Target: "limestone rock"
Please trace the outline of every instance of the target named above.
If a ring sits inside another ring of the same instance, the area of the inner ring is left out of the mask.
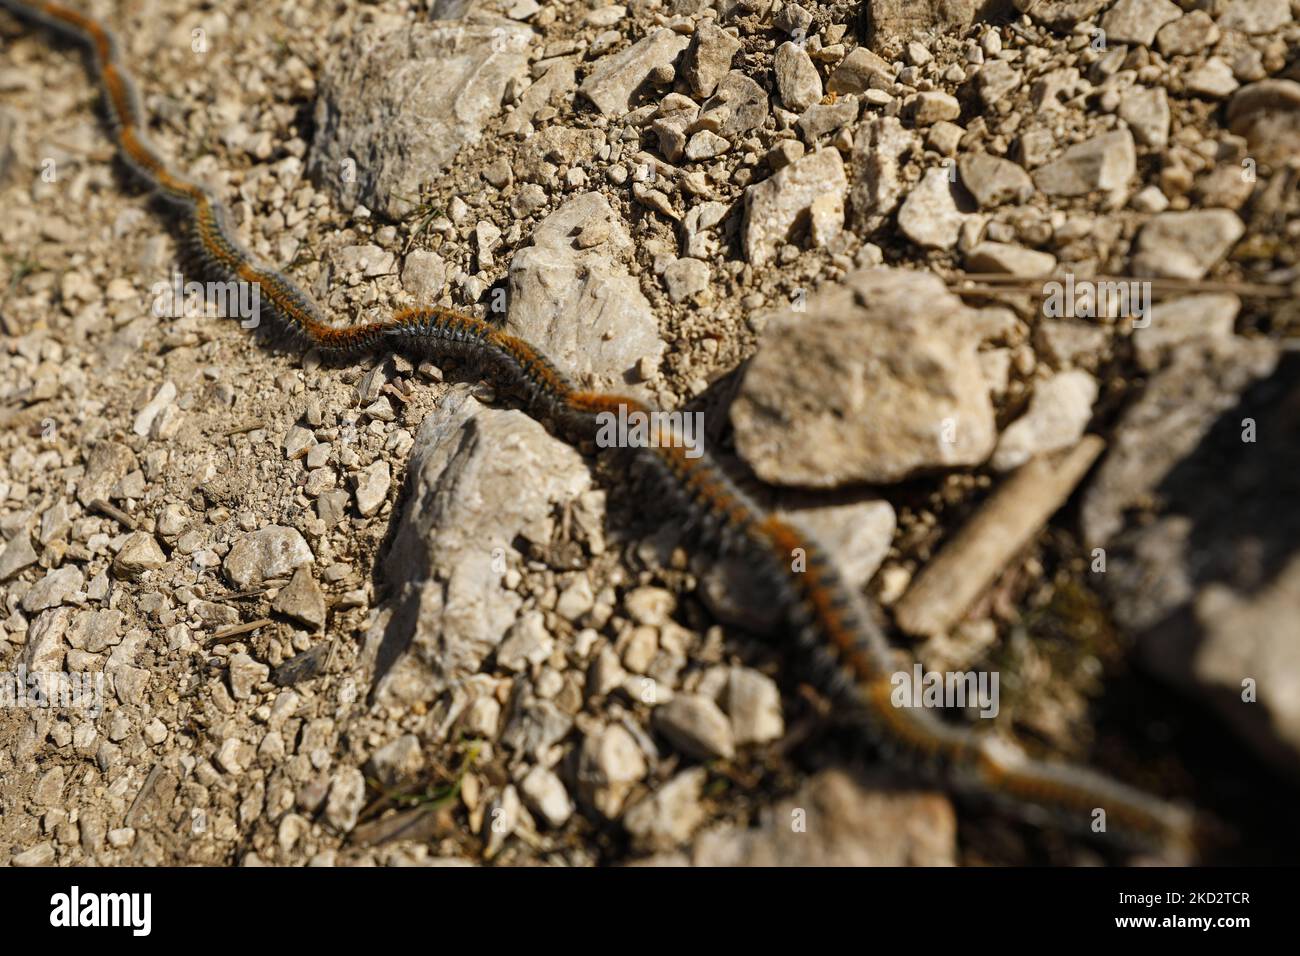
[[[937,793],[870,788],[841,770],[828,770],[808,780],[795,797],[776,804],[756,828],[726,823],[697,836],[691,860],[697,866],[950,866],[956,863],[956,815],[948,799]]]
[[[1034,184],[1028,173],[1018,164],[1002,158],[983,153],[970,153],[962,156],[958,164],[962,182],[982,209],[989,209],[1008,203],[1025,203],[1033,196],[1035,189]]]
[[[1273,33],[1292,21],[1292,10],[1289,0],[1238,0],[1227,6],[1219,17],[1218,23],[1222,29],[1235,30],[1248,34],[1262,34]]]
[[[368,517],[376,513],[385,501],[391,485],[391,467],[387,461],[380,459],[360,471],[356,476],[355,495],[358,512],[364,517]]]
[[[705,768],[693,767],[681,772],[626,812],[622,821],[638,849],[645,851],[660,851],[674,848],[686,842],[707,816],[701,798],[708,774]]]
[[[1051,196],[1076,196],[1095,191],[1111,191],[1125,188],[1136,173],[1136,153],[1133,138],[1127,128],[1117,132],[1104,134],[1073,146],[1066,150],[1059,159],[1036,170],[1032,177],[1040,190]]]
[[[228,580],[241,590],[258,586],[264,581],[288,575],[298,567],[312,562],[315,558],[302,535],[295,528],[272,525],[241,537],[234,542],[223,563],[223,571]]]
[[[925,469],[977,464],[987,458],[996,440],[992,409],[977,355],[977,314],[952,295],[936,276],[903,270],[877,269],[849,275],[841,286],[809,299],[805,313],[774,319],[747,370],[731,412],[739,452],[763,480],[778,484],[826,488],[858,482],[893,482]]]
[[[1118,0],[1101,19],[1101,28],[1105,31],[1108,44],[1138,44],[1151,47],[1160,28],[1182,16],[1182,10],[1170,0]]]
[[[557,57],[549,61],[544,72],[521,94],[514,111],[505,122],[504,131],[509,134],[519,134],[537,119],[538,114],[551,105],[569,96],[576,87],[576,57]],[[507,180],[511,173],[508,165],[500,172]],[[492,184],[500,187],[498,180]]]
[[[947,169],[936,167],[927,171],[919,183],[909,192],[898,213],[898,224],[901,231],[911,240],[924,248],[935,249],[952,249],[957,243],[963,226],[972,212],[969,199],[964,197],[950,177]]]
[[[1031,278],[1038,278],[1050,275],[1058,263],[1053,255],[1009,244],[987,241],[976,245],[965,257],[970,272],[1006,273]]]
[[[693,93],[697,96],[707,97],[713,94],[720,79],[730,70],[732,59],[742,46],[736,37],[720,28],[711,20],[703,20],[697,27],[684,59],[683,74]]]
[[[269,667],[265,664],[257,661],[246,653],[236,653],[229,658],[228,671],[231,694],[236,700],[244,700],[249,698],[260,684],[269,678]]]
[[[827,84],[827,91],[836,95],[851,94],[861,94],[872,88],[889,89],[894,83],[894,71],[890,63],[864,47],[859,47],[850,51],[831,75]]]
[[[1135,355],[1140,365],[1147,371],[1154,371],[1178,347],[1185,343],[1200,340],[1228,341],[1232,338],[1235,321],[1241,307],[1241,300],[1235,295],[1223,293],[1206,293],[1160,302],[1153,307],[1148,325],[1133,329],[1133,343]]]
[[[1294,624],[1300,612],[1300,556],[1296,556],[1260,591],[1237,590],[1223,583],[1210,584],[1196,597],[1193,612],[1203,639],[1194,643],[1165,638],[1163,644],[1154,640],[1145,651],[1168,676],[1183,683],[1217,709],[1260,752],[1294,777],[1300,774],[1300,645],[1295,639]],[[1258,688],[1256,702],[1243,701],[1243,684],[1249,680]],[[1176,659],[1190,650],[1192,659],[1185,662]]]
[[[586,193],[568,200],[535,229],[532,246],[516,252],[510,266],[508,330],[536,345],[567,374],[573,377],[592,375],[607,385],[623,386],[638,379],[634,370],[643,359],[658,364],[666,347],[659,336],[657,320],[635,277],[631,276],[620,260],[631,251],[632,242],[618,217],[600,193]],[[582,237],[598,227],[603,240],[593,245],[585,244]]]
[[[1242,87],[1233,96],[1228,108],[1228,122],[1233,133],[1246,137],[1252,155],[1269,164],[1282,164],[1300,151],[1300,82],[1286,79],[1268,79]]]
[[[817,103],[807,108],[799,118],[798,126],[803,139],[811,147],[815,147],[820,139],[841,129],[856,119],[859,107],[857,100],[851,94],[839,98],[833,103]]]
[[[543,766],[534,766],[520,783],[519,789],[525,804],[552,828],[563,826],[574,813],[574,804],[563,784],[555,773]]]
[[[377,698],[386,701],[430,700],[457,681],[477,672],[518,618],[522,599],[505,585],[505,568],[522,560],[515,548],[518,541],[551,542],[554,509],[577,498],[590,487],[591,475],[577,452],[546,433],[542,426],[521,411],[486,408],[471,397],[469,388],[457,385],[426,418],[418,432],[408,468],[409,486],[386,566],[392,568],[395,596],[368,633],[366,654],[376,667]]]
[[[709,282],[709,269],[705,262],[691,258],[682,258],[673,261],[664,271],[664,282],[672,302],[680,303],[705,290]]]
[[[1133,272],[1139,276],[1169,277],[1194,280],[1201,279],[1226,256],[1245,230],[1244,224],[1234,212],[1224,209],[1207,209],[1182,212],[1165,212],[1151,219],[1140,232],[1134,245]]]
[[[896,117],[877,117],[862,125],[854,139],[853,160],[856,172],[851,195],[851,205],[854,215],[863,221],[865,231],[869,233],[879,228],[896,208],[906,189],[903,170],[908,158],[920,150],[920,139],[915,133],[906,129]]]
[[[320,628],[325,624],[326,610],[325,597],[316,582],[309,567],[303,565],[296,570],[289,584],[279,592],[274,603],[275,610],[313,628]]]
[[[113,561],[113,570],[119,577],[136,578],[148,571],[160,569],[166,562],[166,557],[154,536],[144,532],[135,532],[126,540]]]
[[[712,699],[699,695],[678,693],[666,704],[654,712],[655,725],[676,748],[689,756],[702,760],[734,757],[734,738],[731,724]]]
[[[800,113],[822,99],[822,82],[816,68],[802,45],[787,41],[778,47],[773,59],[773,67],[778,91],[783,105],[792,112]]]
[[[85,576],[79,568],[71,565],[66,565],[49,571],[26,592],[21,601],[22,609],[30,614],[71,602],[85,585]]]
[[[363,773],[357,767],[341,767],[333,776],[323,815],[325,821],[338,832],[345,833],[351,831],[356,825],[358,816],[365,802],[366,785]]]
[[[1003,431],[991,461],[992,467],[1000,472],[1012,470],[1035,456],[1072,446],[1079,440],[1092,416],[1092,407],[1098,395],[1098,386],[1092,376],[1080,370],[1069,370],[1037,384],[1027,411]]]
[[[367,765],[369,773],[375,777],[383,786],[391,788],[415,780],[424,766],[425,760],[419,738],[413,734],[404,734],[381,747],[373,753]]]
[[[645,777],[648,769],[644,755],[632,735],[621,724],[607,724],[592,731],[585,736],[579,755],[577,775],[580,789],[586,801],[608,818],[617,818],[633,785]]]
[[[1166,92],[1163,87],[1150,88],[1134,86],[1121,95],[1119,115],[1129,126],[1138,142],[1155,149],[1162,149],[1167,145],[1171,120],[1171,115]]]
[[[956,98],[940,91],[925,91],[910,96],[904,105],[906,114],[917,127],[928,127],[940,122],[956,120],[960,115],[961,109]]]
[[[117,442],[105,441],[94,446],[87,459],[85,476],[78,485],[77,499],[84,506],[88,506],[95,500],[109,500],[115,487],[125,476],[138,468],[137,458],[129,448]]]
[[[438,254],[428,250],[415,249],[405,256],[401,274],[401,282],[404,289],[422,302],[435,300],[446,284],[447,272],[446,262]]]
[[[713,95],[701,105],[700,112],[701,123],[708,123],[708,127],[729,140],[734,139],[762,125],[768,117],[770,106],[767,93],[757,82],[740,71],[732,70],[724,75],[718,83]]]
[[[67,652],[67,643],[65,639],[72,617],[72,609],[59,607],[45,610],[34,618],[28,632],[26,644],[20,660],[28,672],[56,672],[62,670]]]
[[[24,530],[20,530],[7,544],[0,553],[0,582],[5,581],[27,567],[37,562],[38,556],[31,542],[31,536]]]
[[[730,669],[726,695],[726,710],[731,723],[733,738],[737,745],[767,742],[778,739],[784,734],[784,727],[779,688],[772,679],[761,673],[748,668],[734,667]]]
[[[982,67],[978,75],[978,86],[980,97],[986,105],[990,106],[1003,100],[1020,88],[1024,78],[1022,73],[1003,60],[993,60]]]
[[[1168,58],[1180,55],[1192,55],[1217,44],[1222,32],[1206,10],[1194,10],[1164,26],[1157,32],[1157,44],[1162,55]]]
[[[810,222],[813,201],[822,195],[843,196],[848,187],[841,157],[837,149],[827,148],[812,153],[783,168],[772,176],[746,190],[743,242],[747,259],[755,266],[761,266],[773,258],[781,246],[794,240],[796,233]],[[843,207],[840,201],[836,206],[839,225],[843,223]]]
[[[424,23],[391,19],[372,24],[342,45],[326,67],[316,103],[314,139],[307,171],[347,209],[358,203],[396,220],[412,212],[423,184],[447,171],[461,147],[479,140],[487,120],[499,111],[507,85],[526,76],[532,32],[526,25],[507,23]]]
[[[590,73],[579,87],[580,92],[595,105],[604,115],[614,117],[627,113],[631,107],[631,98],[657,70],[672,67],[677,58],[690,43],[690,39],[667,29],[659,29],[625,49],[605,56],[596,61]]]
[[[1067,32],[1078,24],[1089,21],[1109,5],[1112,0],[1013,0],[1016,9],[1027,14],[1034,20],[1062,32]]]
[[[958,31],[971,25],[986,4],[985,0],[868,0],[867,13],[873,45],[878,47],[888,38],[906,38],[915,34],[932,35],[934,31]]]
[[[1192,94],[1214,99],[1224,99],[1238,89],[1240,85],[1234,75],[1232,67],[1220,57],[1211,57],[1188,73],[1184,79],[1185,89]]]

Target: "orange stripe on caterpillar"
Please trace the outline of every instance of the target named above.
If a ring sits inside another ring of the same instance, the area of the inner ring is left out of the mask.
[[[969,759],[978,748],[974,736],[961,728],[945,727],[937,718],[910,708],[897,706],[893,699],[894,686],[888,677],[878,677],[870,680],[863,688],[864,698],[868,701],[871,713],[892,735],[893,740],[905,746],[922,758],[940,758],[951,763],[959,763]]]
[[[842,656],[848,659],[856,648],[857,638],[846,625],[844,610],[837,600],[837,595],[821,583],[821,567],[814,563],[813,548],[791,527],[774,515],[767,517],[759,526],[758,530],[770,544],[779,560],[787,564],[793,562],[798,552],[805,556],[805,570],[789,572],[798,576],[795,581],[797,588],[804,596],[815,616],[822,626],[826,636],[834,643]],[[863,679],[871,675],[862,674]]]
[[[566,378],[539,352],[530,344],[519,338],[502,333],[493,333],[493,340],[495,344],[518,362],[524,374],[556,400],[563,401],[568,399],[573,388]]]
[[[370,343],[383,331],[385,325],[381,323],[368,323],[363,325],[344,328],[325,327],[319,328],[314,332],[314,341],[318,347],[329,350],[352,351]]]
[[[628,414],[635,412],[649,414],[650,408],[638,400],[631,397],[587,391],[581,391],[570,395],[569,406],[576,412],[595,414],[606,412],[616,414],[622,409]]]
[[[166,170],[163,161],[146,148],[137,137],[133,127],[123,127],[119,134],[121,149],[132,161],[152,175],[155,179]]]
[[[1196,841],[1201,820],[1183,807],[1170,804],[1090,770],[1063,763],[1047,763],[1030,759],[1009,743],[992,737],[983,739],[975,762],[983,782],[988,789],[1019,801],[1050,808],[1069,814],[1076,827],[1085,828],[1091,825],[1095,811],[1105,811],[1107,830],[1130,842],[1158,842],[1190,849]]]
[[[728,481],[706,457],[691,457],[676,432],[670,429],[659,431],[651,443],[653,452],[678,476],[680,481],[697,495],[701,504],[714,517],[737,529],[745,528],[755,520],[752,508],[734,493]]]
[[[130,127],[136,119],[135,113],[126,87],[115,66],[111,63],[107,63],[101,69],[101,81],[106,91],[108,100],[111,110],[115,113],[118,120],[125,126]]]
[[[201,188],[195,184],[174,174],[164,167],[157,172],[158,187],[164,192],[172,196],[181,197],[190,202],[196,202],[202,199],[204,194]]]
[[[92,49],[101,63],[106,62],[112,57],[114,51],[111,36],[98,22],[72,9],[56,3],[43,3],[31,8],[28,4],[4,4],[12,9],[26,7],[33,12],[55,21],[60,21],[80,32],[87,38]]]

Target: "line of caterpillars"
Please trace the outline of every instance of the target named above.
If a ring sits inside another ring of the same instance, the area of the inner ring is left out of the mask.
[[[1188,811],[1085,768],[1031,759],[1007,740],[943,721],[924,709],[894,706],[891,695],[898,660],[860,597],[844,585],[829,558],[801,532],[757,507],[707,455],[691,458],[672,435],[662,433],[637,452],[664,479],[682,507],[721,549],[744,555],[779,594],[806,659],[811,680],[837,705],[860,717],[881,752],[912,771],[961,792],[979,794],[1032,821],[1081,833],[1096,833],[1097,810],[1105,811],[1105,836],[1131,848],[1188,850],[1194,841],[1196,818]],[[118,42],[103,25],[61,5],[0,0],[0,7],[75,39],[89,49],[93,75],[101,89],[114,139],[124,163],[177,213],[186,250],[213,276],[257,284],[280,327],[304,343],[336,355],[393,350],[422,356],[467,358],[499,376],[519,391],[532,414],[548,418],[567,434],[591,438],[601,412],[650,412],[634,398],[579,390],[530,344],[474,317],[440,307],[404,309],[388,321],[338,328],[328,324],[319,306],[286,275],[256,263],[235,237],[223,205],[209,190],[172,171],[150,144],[142,128],[142,111],[134,84],[122,67]]]

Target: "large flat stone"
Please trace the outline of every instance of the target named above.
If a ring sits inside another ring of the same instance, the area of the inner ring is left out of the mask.
[[[835,148],[825,148],[810,154],[784,167],[766,180],[748,188],[745,195],[744,246],[746,256],[753,265],[760,266],[771,260],[783,245],[793,241],[806,229],[815,241],[817,230],[811,229],[814,202],[824,196],[833,200],[829,218],[839,220],[832,230],[837,233],[843,224],[843,197],[848,187],[840,154]]]
[[[951,294],[937,276],[905,270],[875,269],[850,275],[842,285],[809,299],[805,312],[775,316],[747,369],[731,413],[739,452],[763,480],[776,484],[827,488],[860,482],[895,482],[924,469],[977,464],[987,459],[996,439],[992,408],[975,349],[978,341],[976,313]]]
[[[635,277],[630,274],[623,262],[633,244],[619,217],[599,193],[587,193],[571,198],[542,222],[534,232],[533,245],[516,252],[510,264],[508,330],[536,345],[567,374],[579,378],[593,377],[605,385],[625,386],[637,382],[636,366],[643,358],[657,364],[666,346],[659,336],[658,322]]]
[[[480,140],[486,123],[499,112],[507,83],[526,76],[533,31],[521,24],[395,22],[388,19],[368,27],[338,49],[324,71],[315,111],[316,131],[310,156],[309,173],[347,209],[359,202],[389,218],[400,218],[411,212],[419,200],[421,187],[447,171],[462,146]]]
[[[384,560],[395,594],[367,636],[367,653],[376,666],[376,699],[396,703],[428,702],[453,685],[476,673],[516,621],[523,599],[505,585],[505,571],[522,560],[516,546],[522,541],[544,544],[551,540],[555,508],[573,501],[590,487],[592,477],[579,454],[521,411],[487,408],[474,399],[468,386],[456,386],[425,419],[418,431],[409,466],[408,491],[391,548]]]

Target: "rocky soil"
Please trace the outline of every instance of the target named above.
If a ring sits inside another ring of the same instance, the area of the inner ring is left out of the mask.
[[[1003,690],[996,731],[1213,812],[1227,829],[1207,860],[1294,861],[1300,753],[1300,363],[1294,353],[1300,285],[1300,3],[1293,0],[869,0],[799,4],[774,0],[463,0],[358,2],[139,0],[85,4],[121,36],[161,150],[224,195],[246,245],[299,280],[343,323],[434,302],[492,317],[536,344],[577,380],[705,415],[708,444],[757,497],[813,532],[892,622],[893,640],[929,668],[998,670]],[[738,563],[700,551],[634,471],[565,444],[461,370],[389,356],[352,367],[333,365],[235,321],[156,308],[177,267],[172,231],[116,162],[76,51],[0,16],[0,672],[60,672],[102,678],[102,708],[0,706],[0,860],[15,864],[894,864],[1130,862],[1119,850],[1020,823],[897,774],[797,674],[775,610]],[[1093,307],[1078,289],[1103,276],[1143,281],[1155,308]]]

